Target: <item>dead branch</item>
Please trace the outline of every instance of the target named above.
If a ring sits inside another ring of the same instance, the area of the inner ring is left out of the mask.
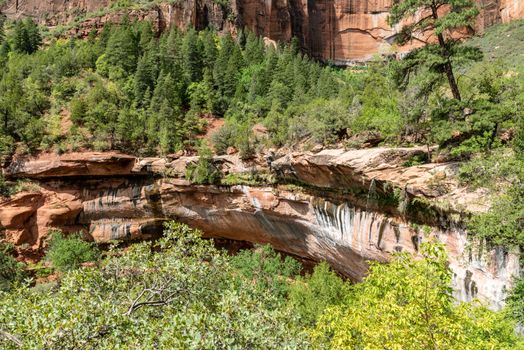
[[[13,335],[1,329],[0,330],[0,336],[1,336],[9,340],[17,345],[18,347],[22,348],[23,346],[23,342]]]

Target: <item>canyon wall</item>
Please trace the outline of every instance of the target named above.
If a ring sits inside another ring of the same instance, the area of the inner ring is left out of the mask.
[[[225,175],[237,176],[238,185],[193,185],[184,178],[187,165],[196,162],[197,157],[183,157],[176,159],[151,158],[141,159],[114,153],[86,153],[41,156],[35,159],[16,159],[4,172],[9,179],[31,179],[22,192],[0,202],[0,220],[3,239],[15,244],[20,253],[27,258],[37,258],[45,246],[49,231],[55,227],[68,232],[84,231],[89,238],[99,242],[118,240],[141,240],[161,235],[163,221],[174,219],[200,229],[208,236],[270,244],[278,250],[316,261],[326,260],[340,272],[357,282],[366,274],[368,260],[387,261],[393,252],[406,251],[417,254],[421,242],[436,238],[446,245],[454,274],[453,287],[458,300],[470,300],[476,297],[489,303],[495,308],[500,308],[513,276],[519,273],[518,257],[500,248],[486,248],[469,240],[465,231],[461,227],[459,213],[453,206],[466,206],[472,210],[482,210],[483,192],[472,192],[460,187],[452,177],[457,164],[428,164],[410,167],[402,166],[408,160],[425,150],[417,148],[395,149],[378,148],[367,150],[326,150],[319,153],[269,154],[263,159],[246,163],[234,155],[217,157],[213,160]],[[429,206],[417,209],[420,215],[418,219],[413,208],[404,210],[391,196],[402,191],[401,200],[424,201]],[[242,185],[240,176],[254,173],[271,175],[280,181],[259,180],[259,185]],[[431,208],[430,203],[451,203],[444,212]]]
[[[409,50],[413,45],[398,48],[393,46],[393,40],[398,28],[391,28],[387,23],[388,12],[392,4],[392,0],[230,0],[230,6],[217,5],[213,0],[187,0],[125,11],[111,10],[112,0],[9,0],[0,10],[10,18],[17,18],[27,16],[34,18],[43,25],[51,26],[64,25],[78,19],[82,19],[70,34],[85,34],[94,28],[100,28],[106,22],[118,22],[127,11],[132,18],[152,20],[161,29],[166,26],[175,25],[181,27],[193,25],[200,29],[210,25],[217,29],[234,31],[238,28],[246,27],[260,35],[276,41],[287,41],[296,36],[305,52],[312,56],[340,64],[371,59],[376,54],[390,54]],[[478,19],[476,29],[481,31],[485,27],[501,22],[506,22],[524,17],[524,0],[478,0],[481,13]]]

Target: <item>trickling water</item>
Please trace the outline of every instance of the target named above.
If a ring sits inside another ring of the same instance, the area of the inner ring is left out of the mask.
[[[369,207],[369,206],[375,202],[377,195],[376,186],[376,182],[374,178],[372,179],[371,180],[370,185],[368,191],[367,199],[366,204],[366,211]]]

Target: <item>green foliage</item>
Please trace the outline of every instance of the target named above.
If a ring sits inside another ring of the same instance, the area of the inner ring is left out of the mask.
[[[524,217],[524,164],[510,149],[502,149],[486,156],[480,156],[463,165],[460,170],[460,179],[466,184],[476,187],[484,187],[490,190],[491,209],[487,212],[474,215],[468,222],[468,228],[476,237],[485,238],[491,243],[505,246],[506,248],[520,247],[524,241],[524,234],[522,218]]]
[[[508,23],[491,26],[483,30],[482,34],[474,37],[468,40],[468,45],[479,48],[483,53],[486,59],[492,62],[500,61],[513,72],[524,73],[524,63],[521,58],[524,52],[524,47],[521,38],[524,37],[524,20],[519,20],[515,19]]]
[[[345,304],[328,308],[318,322],[313,334],[319,346],[353,349],[365,348],[370,349],[490,349],[512,349],[524,347],[524,343],[514,332],[514,324],[504,319],[504,314],[491,312],[487,308],[473,304],[463,304],[455,305],[451,292],[451,272],[447,266],[447,258],[443,245],[425,244],[421,246],[422,259],[415,259],[406,253],[399,253],[390,264],[371,263],[371,271],[364,281],[354,286]]]
[[[453,32],[473,25],[479,12],[474,1],[470,0],[409,0],[396,3],[391,9],[388,20],[391,25],[403,24],[396,39],[400,44],[404,44],[416,38],[423,41],[425,45],[410,52],[396,67],[396,81],[404,88],[414,74],[421,71],[425,72],[425,82],[420,90],[420,97],[438,87],[441,79],[446,77],[454,99],[461,100],[461,96],[453,70],[453,64],[480,59],[482,55],[477,48],[460,45],[460,41],[453,37]],[[432,33],[437,40],[436,44],[426,38],[427,33]],[[421,18],[417,18],[413,21],[409,20],[417,13],[422,13]],[[439,11],[443,6],[449,7],[450,11]]]
[[[27,348],[63,349],[81,346],[87,349],[128,349],[145,348],[180,349],[309,349],[305,333],[297,327],[293,313],[285,307],[285,301],[257,286],[231,265],[230,258],[216,249],[211,241],[201,239],[201,233],[179,224],[168,223],[163,238],[156,242],[143,242],[130,246],[124,251],[111,251],[107,260],[98,268],[84,268],[67,272],[58,286],[50,290],[22,288],[1,296],[0,319],[10,321],[2,324],[2,330],[17,338]],[[15,343],[0,335],[0,347],[7,350],[18,348]]]
[[[301,322],[308,326],[314,326],[316,322],[328,307],[340,304],[344,302],[349,293],[349,284],[345,282],[334,272],[333,272],[325,261],[314,267],[313,273],[302,278],[299,278],[291,285],[289,295],[289,303],[292,309],[300,316]]]
[[[192,183],[199,184],[216,184],[220,183],[221,175],[220,170],[216,166],[213,161],[213,154],[206,142],[203,142],[198,152],[199,156],[197,163],[188,165],[186,173],[186,178],[190,180]]]
[[[213,30],[196,31],[192,29],[181,31],[174,28],[155,38],[148,22],[132,23],[125,19],[121,25],[107,25],[97,38],[96,33],[84,40],[52,40],[46,48],[29,54],[9,53],[16,33],[14,29],[7,31],[7,40],[0,44],[0,81],[0,152],[10,155],[18,145],[31,152],[53,148],[59,151],[87,148],[102,150],[115,149],[141,155],[165,155],[197,144],[195,136],[202,131],[202,123],[197,118],[210,113],[227,119],[232,137],[223,138],[217,149],[223,153],[228,146],[235,146],[244,159],[251,158],[259,147],[272,144],[280,146],[312,136],[312,142],[335,143],[348,135],[348,128],[358,132],[368,128],[378,128],[391,135],[397,127],[386,127],[395,116],[397,96],[374,103],[372,98],[356,98],[371,91],[386,96],[391,83],[385,78],[365,89],[373,80],[362,82],[360,74],[321,65],[301,55],[295,46],[265,46],[263,40],[250,33],[243,33],[237,38],[227,35],[219,37]],[[269,129],[269,138],[259,139],[250,131],[254,124],[266,124]],[[350,101],[363,100],[362,117],[359,108],[350,109]],[[373,118],[374,114],[380,115],[376,122]]]
[[[6,197],[10,195],[11,194],[11,190],[10,186],[6,183],[4,176],[0,172],[0,197]]]
[[[391,264],[372,263],[369,276],[362,282],[353,286],[343,281],[324,263],[317,266],[311,275],[298,279],[299,263],[288,257],[284,258],[267,246],[259,246],[232,257],[216,249],[212,241],[202,239],[200,232],[183,225],[172,222],[166,224],[164,235],[159,241],[138,243],[121,250],[110,249],[105,260],[95,266],[66,271],[57,285],[32,288],[19,284],[9,293],[0,293],[0,319],[10,319],[1,325],[0,346],[4,349],[16,349],[19,342],[26,348],[62,349],[80,345],[88,349],[130,349],[141,348],[228,349],[247,348],[262,349],[357,348],[448,349],[519,349],[523,344],[513,331],[514,324],[503,317],[504,313],[495,313],[475,303],[455,305],[451,295],[451,276],[443,246],[433,244],[421,246],[423,259],[415,259],[407,253],[398,253]],[[509,303],[518,309],[518,299],[516,295]]]
[[[13,247],[7,244],[0,243],[0,293],[3,291],[9,291],[12,287],[14,285],[18,283],[22,283],[26,277],[24,269],[24,264],[17,261],[13,256]]]
[[[95,261],[98,259],[99,253],[94,243],[84,241],[79,235],[73,235],[65,236],[59,231],[53,231],[51,234],[51,238],[46,256],[46,259],[50,261],[55,269],[63,272],[75,269],[77,269],[82,263]]]
[[[521,277],[516,279],[508,297],[506,299],[506,311],[511,318],[515,320],[521,324],[524,320],[524,279]]]
[[[521,115],[518,121],[517,132],[516,130],[516,135],[513,141],[513,147],[516,155],[520,160],[524,160],[524,115]]]
[[[15,52],[22,53],[31,54],[36,51],[41,44],[42,40],[39,29],[35,22],[32,19],[28,18],[26,19],[17,21],[15,24],[14,31],[12,39],[12,45]]]
[[[231,258],[231,264],[240,272],[243,277],[253,281],[256,289],[263,293],[267,293],[282,299],[288,293],[288,282],[286,279],[292,277],[298,273],[300,269],[300,264],[295,260],[289,256],[283,257],[272,249],[268,244],[264,246],[258,246],[253,250],[244,250]]]
[[[392,82],[388,77],[388,69],[381,62],[373,62],[366,73],[364,80],[364,90],[360,96],[354,99],[352,107],[355,118],[352,128],[355,132],[373,131],[377,131],[385,138],[389,138],[398,137],[401,130],[401,118],[398,103],[398,90],[396,90]]]

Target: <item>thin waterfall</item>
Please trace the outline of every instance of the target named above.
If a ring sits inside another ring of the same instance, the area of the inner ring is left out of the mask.
[[[366,211],[369,207],[369,206],[375,202],[377,197],[376,184],[375,178],[372,178],[370,184],[368,191],[366,205]]]

